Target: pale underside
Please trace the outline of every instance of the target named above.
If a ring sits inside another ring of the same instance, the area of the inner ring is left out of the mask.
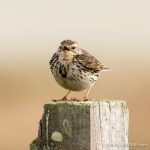
[[[83,81],[76,79],[72,78],[74,77],[64,78],[60,76],[54,76],[55,79],[58,84],[64,88],[72,91],[81,91],[87,89],[92,86],[93,86],[94,83],[91,84],[89,80],[88,82],[88,79],[82,80]]]

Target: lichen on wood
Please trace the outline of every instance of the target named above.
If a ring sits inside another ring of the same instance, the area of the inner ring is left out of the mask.
[[[30,146],[30,150],[128,150],[128,147],[124,146],[128,144],[128,110],[125,102],[118,100],[97,100],[83,101],[75,100],[77,101],[71,100],[73,101],[51,101],[47,104],[45,104],[44,109],[44,113],[42,119],[40,120],[39,127],[38,137]]]

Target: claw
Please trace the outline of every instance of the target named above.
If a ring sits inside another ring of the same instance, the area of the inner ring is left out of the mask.
[[[86,97],[82,97],[84,98],[81,100],[86,101],[88,101],[90,99]]]

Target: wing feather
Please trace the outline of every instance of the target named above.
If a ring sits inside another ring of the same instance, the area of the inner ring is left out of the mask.
[[[84,50],[82,50],[83,53],[79,55],[76,56],[76,58],[80,64],[84,67],[88,69],[92,70],[96,71],[94,70],[99,70],[103,69],[103,64],[101,63],[93,56],[86,51]]]

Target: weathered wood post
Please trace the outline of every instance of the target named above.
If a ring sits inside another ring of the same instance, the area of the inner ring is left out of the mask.
[[[44,113],[42,118],[40,121],[39,126],[38,137],[34,140],[30,146],[30,150],[128,150],[127,143],[128,145],[128,110],[125,102],[117,100],[91,100],[89,101],[58,101],[56,102],[52,101],[44,106]]]

